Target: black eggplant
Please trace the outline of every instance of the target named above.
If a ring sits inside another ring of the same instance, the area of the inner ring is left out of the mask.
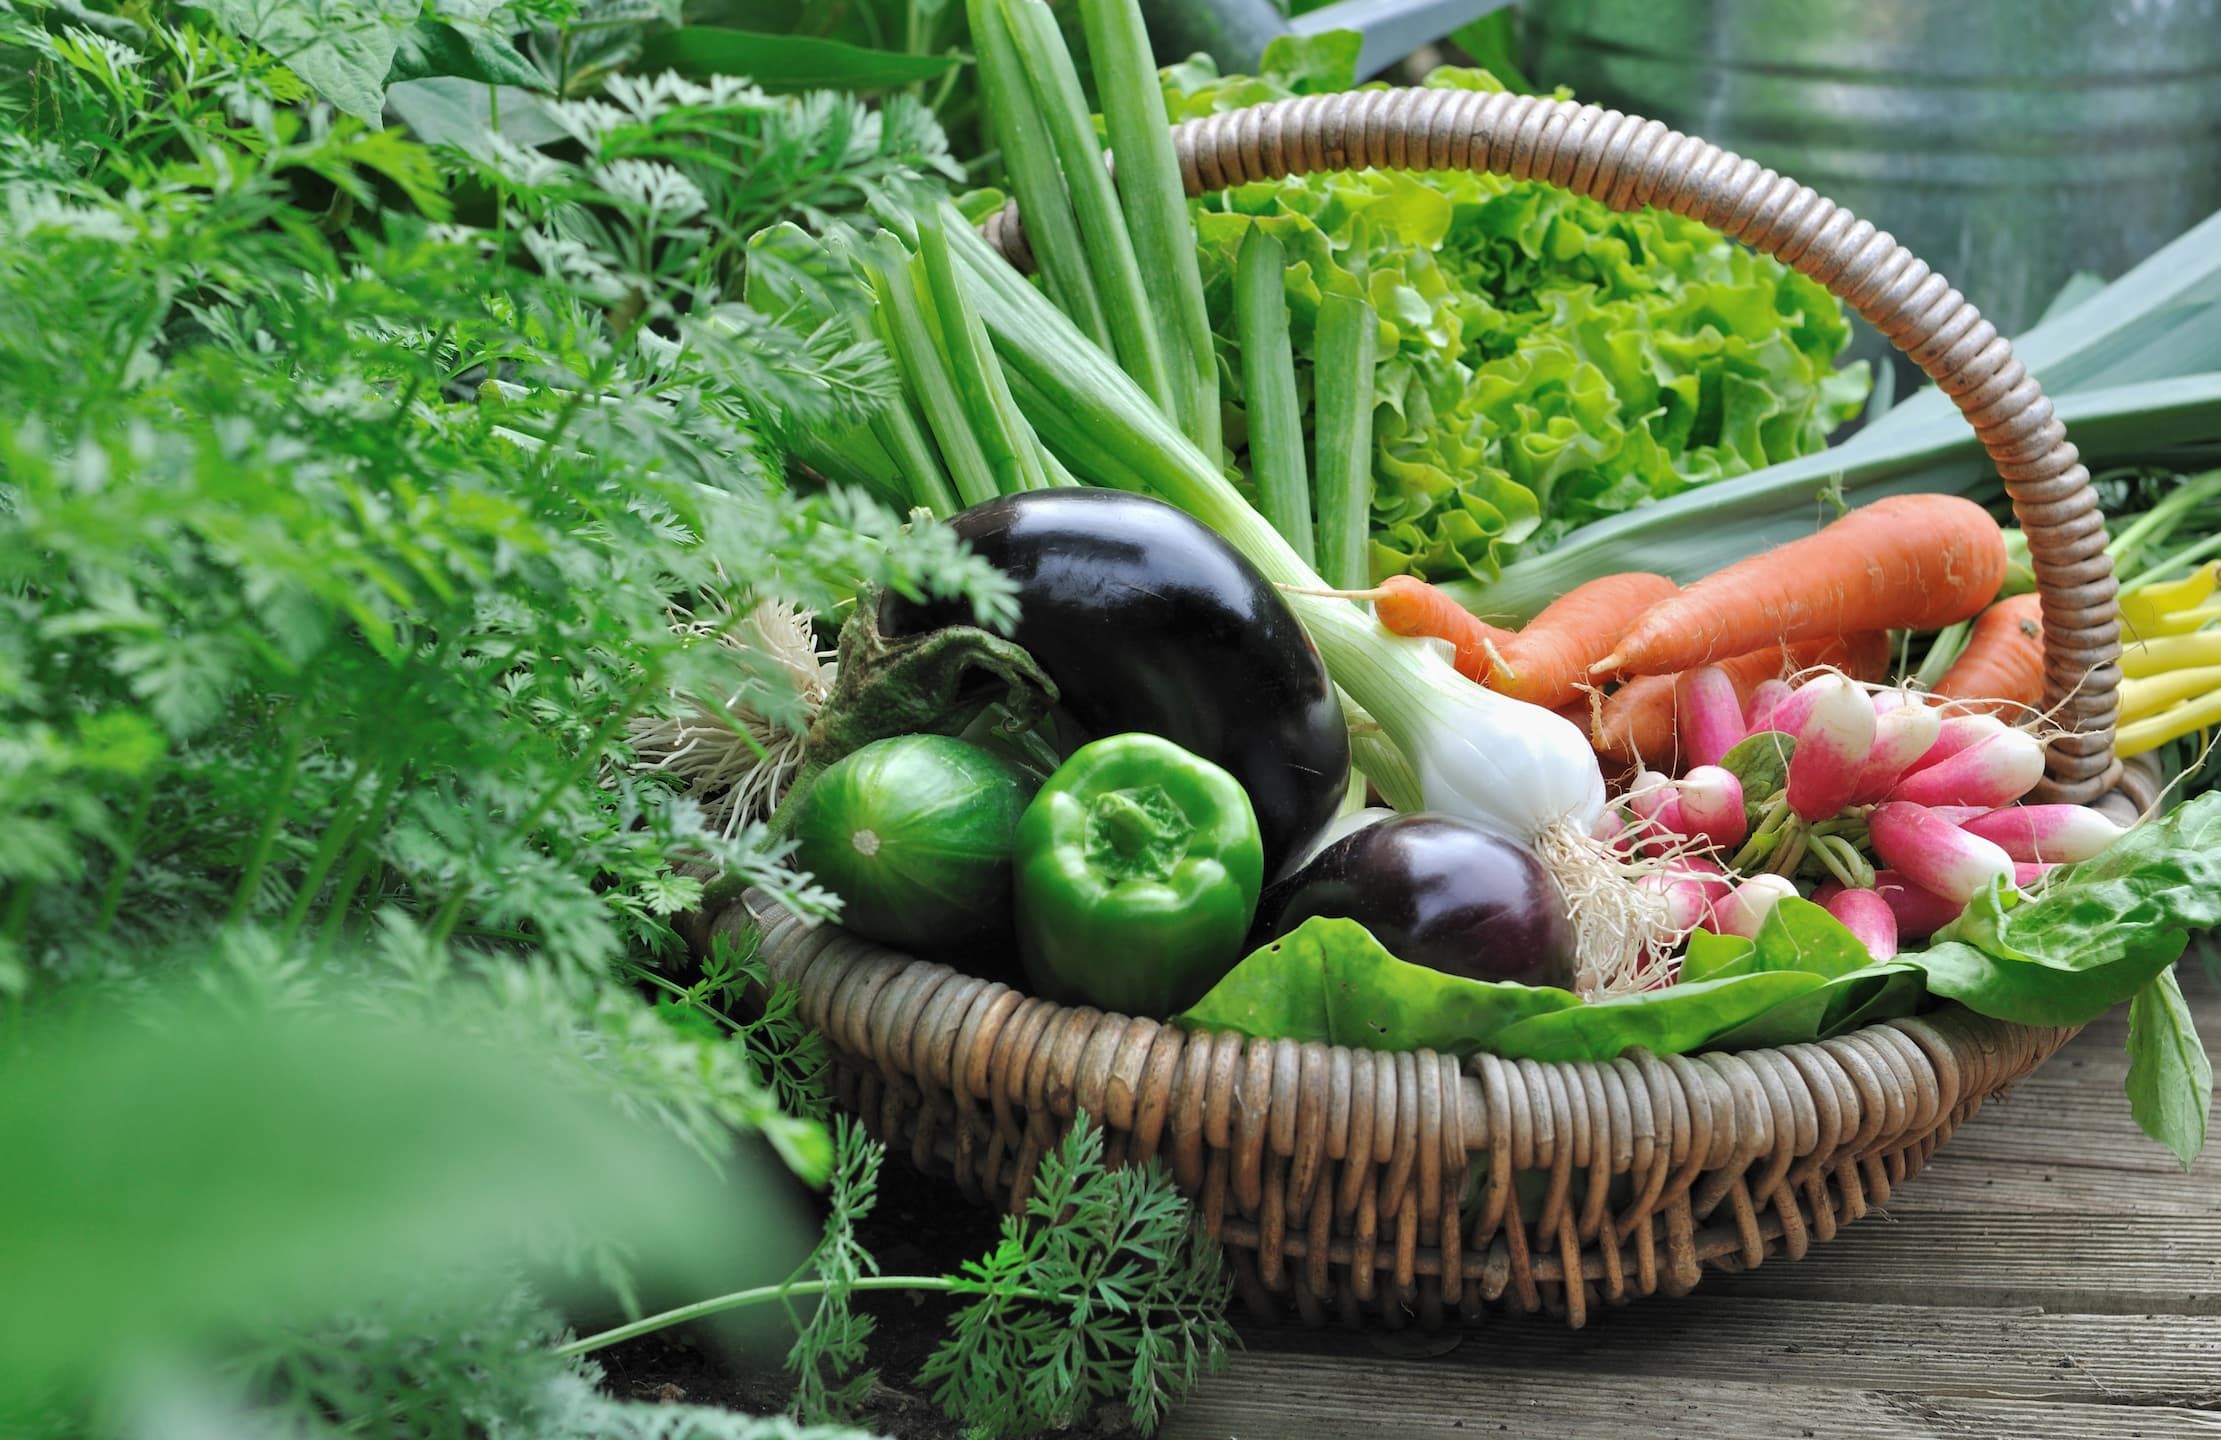
[[[1466,978],[1571,988],[1576,961],[1574,934],[1562,895],[1539,860],[1523,847],[1484,827],[1446,815],[1415,813],[1384,819],[1336,840],[1290,877],[1268,888],[1260,903],[1253,944],[1280,938],[1315,916],[1346,918],[1360,922],[1391,952],[1407,962]]]
[[[1158,734],[1225,768],[1244,786],[1258,819],[1269,877],[1333,817],[1345,793],[1350,763],[1347,727],[1317,651],[1277,590],[1215,532],[1174,507],[1150,498],[1115,491],[1064,488],[1023,493],[977,504],[954,517],[951,526],[981,556],[1017,581],[1020,612],[1013,638],[1055,683],[1068,716],[1091,738],[1134,731]],[[890,593],[881,601],[880,628],[890,638],[971,621],[968,607],[946,603],[914,604]]]

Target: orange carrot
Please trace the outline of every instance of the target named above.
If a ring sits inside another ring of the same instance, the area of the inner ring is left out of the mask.
[[[1553,708],[1572,701],[1588,681],[1591,664],[1609,653],[1626,627],[1653,605],[1673,596],[1679,587],[1665,577],[1640,571],[1599,577],[1574,588],[1542,610],[1510,643],[1500,645],[1504,664],[1486,683],[1510,697]]]
[[[1661,771],[1675,768],[1678,728],[1677,688],[1680,675],[1638,676],[1621,685],[1603,701],[1593,720],[1584,712],[1578,719],[1599,754],[1625,765],[1642,764]],[[1862,681],[1880,680],[1887,672],[1890,652],[1886,633],[1875,631],[1846,638],[1832,637],[1785,647],[1770,647],[1718,662],[1735,686],[1739,701],[1747,702],[1752,691],[1766,679],[1790,675],[1817,665],[1833,666]]]
[[[1352,593],[1372,601],[1380,624],[1397,635],[1441,639],[1454,646],[1454,667],[1469,679],[1485,682],[1492,669],[1491,646],[1499,653],[1515,638],[1513,632],[1491,625],[1474,615],[1434,585],[1411,575],[1391,576],[1373,591]]]
[[[1980,506],[1958,496],[1924,494],[1889,497],[1851,512],[1814,534],[1728,566],[1647,609],[1623,634],[1614,650],[1588,667],[1594,676],[1671,673],[1762,647],[1843,634],[1892,629],[1934,629],[1973,617],[1994,597],[2007,572],[2003,534]]]
[[[2039,597],[2033,592],[2002,600],[1982,613],[1974,625],[1966,648],[1935,685],[1935,695],[1996,703],[1972,708],[2006,712],[2034,706],[2041,702],[2044,679],[2044,658]]]

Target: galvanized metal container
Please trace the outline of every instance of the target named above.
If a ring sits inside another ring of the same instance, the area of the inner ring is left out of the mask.
[[[2221,205],[2221,0],[1525,0],[1521,12],[1523,54],[1535,83],[1569,85],[1579,98],[1655,117],[1791,174],[1883,227],[1949,277],[2009,335],[2027,327],[2077,269],[2115,275]],[[1861,350],[1879,356],[1889,348],[1870,335]]]

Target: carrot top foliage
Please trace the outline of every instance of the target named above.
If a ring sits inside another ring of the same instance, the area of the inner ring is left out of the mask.
[[[860,420],[895,383],[877,345],[743,303],[747,266],[783,266],[774,294],[849,283],[746,245],[768,223],[867,231],[870,206],[936,195],[957,173],[933,114],[908,95],[770,94],[741,79],[626,68],[679,14],[661,0],[213,0],[206,5],[0,0],[0,1076],[82,1074],[45,1038],[164,1017],[145,997],[213,989],[272,1027],[297,1014],[365,1011],[421,1029],[498,1035],[724,1165],[735,1132],[760,1134],[795,1173],[822,1184],[835,1159],[823,1128],[782,1108],[809,1102],[808,1061],[788,1012],[733,1021],[751,967],[723,953],[691,975],[672,927],[715,867],[823,914],[829,898],[779,865],[786,849],[760,826],[724,826],[631,748],[627,723],[706,695],[773,720],[804,721],[789,673],[718,639],[763,600],[827,610],[865,584],[966,599],[983,622],[1008,621],[1009,584],[937,526],[917,526],[857,492],[789,483],[794,436]],[[795,1429],[689,1407],[629,1407],[595,1393],[591,1365],[556,1352],[566,1316],[491,1249],[477,1281],[410,1275],[377,1311],[330,1322],[270,1311],[220,1349],[221,1393],[189,1384],[185,1400],[268,1405],[285,1433],[759,1435]],[[0,1106],[0,1137],[84,1161],[65,1107]],[[224,1128],[212,1113],[139,1169],[81,1172],[159,1188]],[[413,1179],[403,1115],[376,1111],[392,1131],[345,1137],[369,1170]],[[55,1432],[78,1433],[104,1396],[58,1384],[30,1407]],[[621,1278],[617,1255],[582,1241],[555,1256],[573,1273]],[[0,1429],[21,1420],[27,1391],[0,1380]],[[567,1156],[556,1172],[624,1162],[608,1147]],[[1155,1181],[1136,1192],[1157,1208],[1179,1203]],[[228,1183],[253,1190],[259,1152]],[[1216,1270],[1178,1273],[1203,1295]]]

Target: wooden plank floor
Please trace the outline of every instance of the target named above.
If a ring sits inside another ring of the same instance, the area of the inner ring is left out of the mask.
[[[2111,1016],[1960,1132],[1889,1204],[1796,1263],[1772,1261],[1747,1275],[1710,1275],[1695,1296],[1607,1310],[1582,1332],[1538,1319],[1495,1321],[1429,1358],[1424,1340],[1250,1327],[1228,1374],[1205,1383],[1161,1432],[1173,1440],[1331,1440],[1347,1437],[1514,1435],[1547,1440],[1761,1440],[1838,1436],[2102,1440],[2105,1436],[2221,1440],[2221,1144],[2187,1174],[2133,1126],[2123,1094],[2125,1021]],[[2193,958],[2183,974],[2207,1046],[2221,1059],[2221,992]]]

